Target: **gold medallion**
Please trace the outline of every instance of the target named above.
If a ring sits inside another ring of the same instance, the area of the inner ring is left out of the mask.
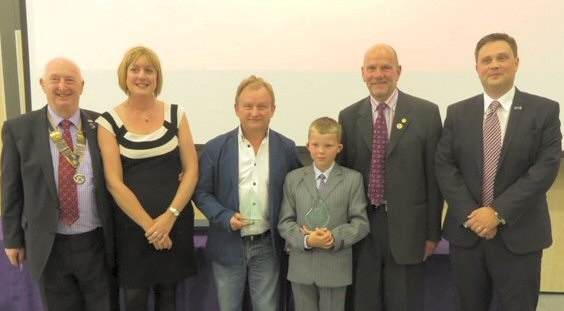
[[[85,177],[84,175],[80,173],[76,173],[73,177],[73,180],[76,184],[81,185],[85,183]]]

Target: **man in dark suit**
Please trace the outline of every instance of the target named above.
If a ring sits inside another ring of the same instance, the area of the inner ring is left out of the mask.
[[[355,279],[353,284],[354,306],[355,310],[411,310],[422,288],[422,264],[432,254],[440,239],[440,224],[443,202],[434,174],[434,159],[436,146],[441,130],[441,120],[438,106],[428,101],[405,94],[396,88],[401,72],[395,50],[388,45],[376,44],[365,53],[362,77],[368,88],[370,96],[342,110],[339,115],[339,121],[343,127],[343,149],[338,160],[341,165],[354,169],[362,173],[369,201],[368,215],[372,232],[356,245],[356,258]]]
[[[200,178],[195,194],[197,206],[206,216],[210,222],[207,245],[207,251],[212,261],[212,267],[218,291],[220,310],[241,310],[245,283],[248,282],[253,308],[257,310],[278,310],[280,283],[280,265],[284,262],[282,253],[284,245],[277,228],[283,193],[283,185],[286,173],[301,166],[294,142],[269,128],[269,124],[276,108],[272,86],[262,79],[252,76],[241,82],[236,93],[235,104],[235,111],[240,121],[239,127],[208,142],[205,146],[200,158]]]
[[[453,269],[459,310],[485,311],[489,309],[493,294],[499,296],[504,311],[535,310],[539,293],[542,250],[552,243],[550,221],[545,194],[555,180],[559,167],[561,151],[561,138],[558,103],[548,99],[522,92],[515,88],[514,82],[519,63],[516,40],[506,34],[494,33],[481,38],[475,49],[476,70],[483,86],[484,93],[454,104],[448,107],[444,130],[438,146],[436,161],[437,178],[449,206],[443,229],[443,236],[450,241],[450,257]]]
[[[42,109],[28,113],[5,122],[2,133],[3,144],[1,164],[2,172],[2,215],[5,251],[12,265],[21,268],[27,258],[32,279],[38,282],[44,305],[47,310],[113,310],[117,305],[117,293],[111,272],[114,264],[112,218],[102,171],[102,165],[96,137],[95,120],[98,115],[90,111],[78,109],[84,83],[79,67],[69,59],[57,58],[48,63],[40,82],[49,104]]]

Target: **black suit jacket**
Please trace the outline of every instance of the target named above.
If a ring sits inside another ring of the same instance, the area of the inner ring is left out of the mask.
[[[548,99],[522,92],[516,89],[503,142],[494,188],[494,200],[491,204],[507,222],[498,232],[508,249],[517,254],[540,250],[549,246],[552,242],[550,221],[546,198],[546,193],[557,176],[562,150],[558,103]],[[443,229],[443,236],[456,246],[471,247],[481,239],[469,229],[465,229],[462,225],[473,210],[481,206],[481,187],[483,164],[482,143],[484,106],[483,95],[481,94],[449,106],[442,136],[437,150],[436,167],[438,181],[449,206]]]
[[[2,174],[2,214],[4,241],[5,248],[25,248],[31,275],[37,281],[42,273],[52,248],[59,218],[59,201],[54,176],[49,140],[47,106],[42,109],[31,112],[9,120],[4,123],[2,134],[3,145],[1,162]],[[86,137],[92,161],[95,184],[95,192],[96,202],[104,233],[107,260],[110,267],[114,267],[113,244],[113,229],[112,214],[104,181],[101,156],[98,148],[97,133],[96,128],[91,127],[98,115],[91,111],[81,110],[82,128]]]
[[[389,140],[386,161],[386,197],[388,208],[389,242],[393,256],[398,264],[413,264],[420,263],[424,256],[426,240],[439,241],[441,216],[443,201],[434,175],[434,160],[436,147],[441,131],[441,120],[438,106],[430,102],[399,91],[396,109]],[[340,111],[339,122],[343,128],[343,142],[344,148],[338,159],[339,164],[359,171],[363,176],[366,189],[369,179],[373,137],[373,122],[370,98],[368,97]]]

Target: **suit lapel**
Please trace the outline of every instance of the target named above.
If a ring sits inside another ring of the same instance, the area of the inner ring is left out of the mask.
[[[391,153],[396,146],[399,140],[407,129],[408,125],[411,120],[410,113],[411,107],[411,103],[404,100],[404,96],[402,92],[398,91],[398,98],[393,120],[392,119],[390,138],[388,143],[387,156]]]
[[[317,200],[319,194],[318,193],[317,182],[315,176],[315,172],[313,167],[313,163],[305,169],[301,170],[303,171],[302,179],[305,186],[305,187],[310,194],[314,201]]]
[[[359,130],[360,135],[362,135],[362,139],[366,145],[366,146],[370,153],[372,152],[373,136],[374,129],[372,113],[372,109],[370,101],[370,97],[367,97],[358,111],[359,117],[357,120],[357,126]]]
[[[229,135],[225,152],[225,156],[224,160],[228,171],[228,176],[226,176],[230,183],[228,186],[231,187],[238,187],[239,171],[239,163],[238,156],[239,158],[238,141],[238,129],[236,129],[229,134]],[[239,199],[238,190],[233,192],[237,195],[235,195],[235,205],[238,211],[239,205]]]
[[[516,88],[514,97],[513,102],[510,108],[508,122],[504,136],[502,148],[498,165],[498,169],[507,155],[507,151],[519,124],[520,119],[522,115],[522,112],[525,108],[526,102],[522,101],[522,97],[520,91]]]
[[[272,130],[269,130],[268,147],[269,145],[269,168],[270,174],[269,178],[271,187],[277,184],[275,181],[280,177],[278,172],[286,172],[282,167],[285,162],[284,155],[284,151],[282,148],[282,142],[279,141],[277,136],[273,132]]]
[[[462,119],[465,120],[465,126],[461,127],[468,135],[465,140],[468,146],[476,146],[473,148],[473,153],[468,155],[472,157],[476,163],[476,167],[479,167],[481,173],[483,168],[483,133],[484,111],[484,104],[483,95],[475,96],[475,101],[468,106],[468,111],[465,111],[465,117]],[[481,180],[482,176],[475,176]]]
[[[344,174],[343,176],[342,168],[336,163],[335,162],[333,169],[332,169],[326,185],[325,190],[321,193],[320,194],[322,198],[326,201],[326,198],[330,196],[338,185],[343,183],[344,179]]]
[[[82,130],[84,134],[86,139],[91,160],[93,169],[94,180],[97,181],[100,176],[99,173],[102,168],[101,156],[99,151],[97,137],[95,120],[90,119],[88,115],[83,111],[81,109],[81,122]]]
[[[53,159],[50,148],[50,142],[48,126],[47,110],[47,106],[44,107],[38,117],[32,130],[33,143],[36,147],[38,158],[45,177],[47,186],[55,198],[58,197],[56,186],[55,178],[54,176]]]

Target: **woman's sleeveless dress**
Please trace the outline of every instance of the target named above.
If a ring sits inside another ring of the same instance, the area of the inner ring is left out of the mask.
[[[167,210],[175,195],[179,185],[179,175],[182,171],[178,141],[178,128],[184,112],[181,106],[165,104],[165,116],[163,126],[154,132],[146,135],[141,135],[128,132],[115,110],[103,113],[97,122],[116,136],[120,150],[124,182],[133,192],[151,217],[156,218]],[[153,245],[148,243],[142,228],[132,220],[115,204],[115,221],[117,266],[120,285],[132,288],[154,284],[179,281],[196,273],[193,239],[194,215],[190,202],[177,219],[169,235],[174,244],[171,250],[156,250]]]

